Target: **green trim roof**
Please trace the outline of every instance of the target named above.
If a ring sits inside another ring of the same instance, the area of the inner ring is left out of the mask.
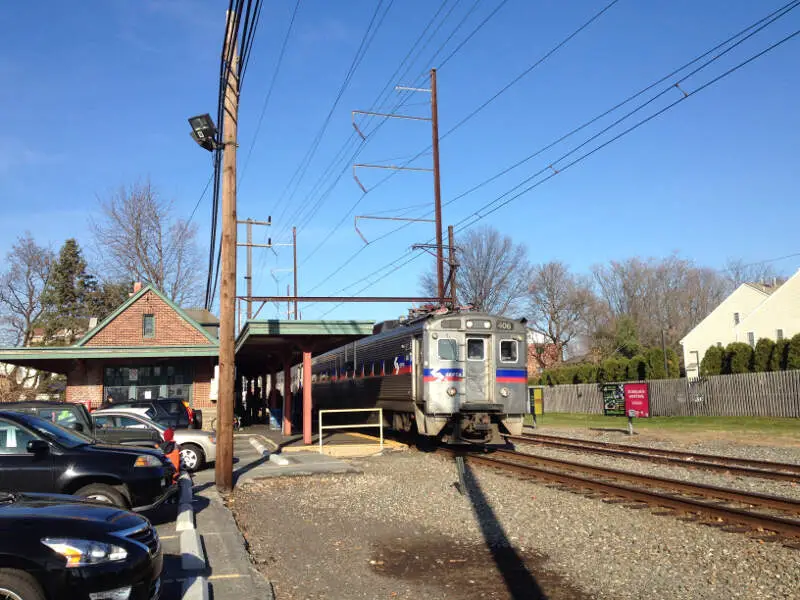
[[[273,320],[247,321],[237,337],[235,349],[237,354],[252,336],[281,336],[285,337],[298,336],[354,336],[361,337],[372,335],[374,322],[365,320]]]
[[[171,308],[190,325],[203,335],[214,346],[218,346],[218,339],[214,337],[197,322],[188,315],[178,306],[154,286],[151,284],[147,284],[131,296],[113,312],[75,344],[76,347],[82,347],[98,333],[135,302],[143,296],[147,291],[151,291]]]
[[[79,347],[75,346],[0,348],[0,362],[11,362],[25,360],[41,361],[71,359],[116,358],[159,357],[177,357],[218,356],[218,346],[203,345],[201,346],[148,346],[126,347]]]

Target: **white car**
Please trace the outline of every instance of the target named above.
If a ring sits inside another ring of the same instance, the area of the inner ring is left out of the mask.
[[[180,446],[181,463],[187,470],[192,472],[200,470],[207,464],[216,460],[216,439],[214,434],[206,431],[190,429],[174,429],[174,441]],[[112,408],[97,410],[91,413],[96,429],[107,431],[115,429],[149,429],[158,431],[163,441],[163,435],[167,428],[149,419],[146,414],[147,408]]]

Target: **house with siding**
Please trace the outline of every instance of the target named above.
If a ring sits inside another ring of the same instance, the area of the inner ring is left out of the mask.
[[[699,367],[705,353],[710,346],[715,345],[723,347],[733,342],[744,342],[754,347],[759,338],[766,338],[775,341],[790,337],[800,332],[800,270],[779,287],[753,283],[742,284],[702,321],[681,340],[686,376],[690,378],[700,376]]]

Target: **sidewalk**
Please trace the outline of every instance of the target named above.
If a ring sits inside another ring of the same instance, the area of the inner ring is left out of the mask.
[[[181,494],[176,514],[175,505],[167,506],[151,517],[161,539],[164,556],[164,569],[162,575],[162,600],[197,600],[238,598],[274,600],[271,584],[259,574],[252,564],[243,538],[232,515],[211,481],[193,486],[186,475],[181,482]]]

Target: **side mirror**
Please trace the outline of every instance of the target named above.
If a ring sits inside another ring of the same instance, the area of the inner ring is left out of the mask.
[[[78,432],[83,432],[84,428],[83,424],[76,422],[72,424],[72,429],[73,429]]]
[[[30,440],[27,444],[27,452],[34,454],[44,454],[49,452],[50,448],[49,444],[43,440]]]

